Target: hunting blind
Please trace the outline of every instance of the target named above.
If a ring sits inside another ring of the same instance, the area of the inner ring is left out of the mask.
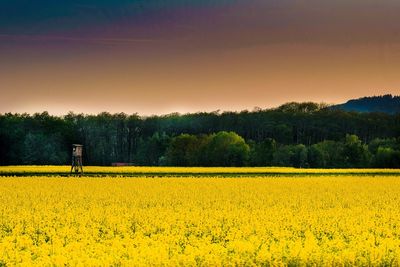
[[[75,174],[83,174],[82,158],[83,146],[79,144],[73,144],[72,147],[72,157],[71,174],[74,170]]]

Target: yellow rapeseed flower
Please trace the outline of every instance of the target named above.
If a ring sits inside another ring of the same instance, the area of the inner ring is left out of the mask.
[[[274,178],[256,177],[239,179],[225,178],[90,178],[35,177],[19,178],[0,177],[0,265],[41,266],[96,266],[111,265],[134,266],[163,265],[170,266],[183,265],[194,266],[271,265],[275,266],[288,265],[370,265],[400,265],[400,208],[398,204],[400,197],[400,179],[391,176],[369,177],[342,176],[338,177],[325,176],[311,177],[303,176],[295,178],[286,177]]]

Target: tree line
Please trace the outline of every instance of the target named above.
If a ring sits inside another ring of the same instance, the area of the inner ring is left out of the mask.
[[[344,139],[340,141],[324,141],[310,146],[306,146],[302,144],[282,145],[278,144],[274,139],[268,138],[261,142],[257,143],[253,141],[246,142],[243,138],[233,132],[218,132],[220,133],[208,135],[194,135],[182,134],[172,139],[159,165],[182,166],[289,166],[301,168],[358,168],[365,167],[400,168],[400,139],[396,138],[380,139],[375,139],[368,144],[363,144],[357,135],[346,135]]]
[[[70,164],[71,144],[79,143],[84,145],[84,165],[109,165],[114,162],[125,162],[140,165],[207,166],[284,166],[307,167],[399,167],[400,114],[396,114],[348,112],[330,109],[326,105],[313,103],[288,103],[274,109],[233,112],[217,112],[141,117],[136,114],[128,115],[123,113],[113,114],[104,112],[97,115],[90,115],[70,113],[64,116],[51,116],[46,112],[34,114],[13,114],[9,113],[0,115],[0,165],[35,164]]]

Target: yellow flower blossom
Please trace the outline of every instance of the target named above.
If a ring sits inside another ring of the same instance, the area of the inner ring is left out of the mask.
[[[258,177],[240,179],[203,177],[199,178],[97,178],[27,177],[23,178],[0,177],[0,265],[15,266],[110,266],[159,266],[195,266],[324,265],[344,266],[353,265],[366,266],[385,265],[396,266],[400,264],[400,179],[394,176],[364,177],[342,176],[302,176],[301,178],[287,177],[274,178]]]

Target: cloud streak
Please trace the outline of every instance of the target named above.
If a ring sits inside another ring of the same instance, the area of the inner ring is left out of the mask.
[[[143,43],[162,41],[157,39],[133,38],[102,38],[98,37],[94,38],[88,37],[61,36],[43,35],[20,35],[0,34],[0,40],[7,41],[24,41],[22,42],[31,41],[55,41],[82,42],[92,43],[111,44],[122,44]]]

